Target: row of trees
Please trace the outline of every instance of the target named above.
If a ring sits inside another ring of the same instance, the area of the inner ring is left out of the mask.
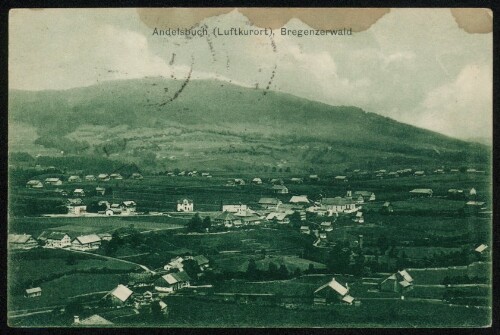
[[[211,228],[212,224],[210,216],[206,216],[203,220],[197,212],[190,220],[187,225],[187,230],[190,232],[202,232],[206,231]]]

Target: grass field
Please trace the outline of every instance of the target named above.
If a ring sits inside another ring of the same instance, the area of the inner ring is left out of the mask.
[[[364,301],[359,307],[349,306],[332,306],[320,308],[302,308],[298,310],[291,310],[279,307],[269,306],[238,305],[232,303],[210,302],[184,297],[173,296],[166,299],[171,311],[167,324],[173,326],[206,327],[228,326],[257,327],[346,327],[354,328],[361,327],[428,327],[453,326],[458,327],[485,326],[491,322],[491,310],[472,308],[467,308],[463,306],[450,306],[440,303],[393,300],[378,300]],[[194,305],[198,306],[194,310],[189,307]]]

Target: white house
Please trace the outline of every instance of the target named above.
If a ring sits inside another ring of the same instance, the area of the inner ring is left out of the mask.
[[[110,180],[110,176],[107,174],[101,173],[103,174],[99,174],[98,177],[98,179],[101,181],[108,181]]]
[[[73,191],[73,196],[80,197],[84,197],[85,195],[85,191],[83,189],[79,188]]]
[[[300,205],[308,205],[310,202],[307,196],[308,195],[302,195],[298,196],[292,196],[290,200],[289,201],[290,203]]]
[[[314,304],[320,305],[324,305],[332,303],[339,303],[351,305],[355,299],[349,294],[349,288],[341,284],[333,278],[330,282],[320,287],[314,291]]]
[[[122,210],[122,214],[126,215],[135,214],[136,212],[136,205],[135,201],[127,200],[129,201],[123,201],[121,204]]]
[[[41,181],[37,180],[29,180],[26,185],[27,188],[35,188],[33,189],[43,188],[43,185]]]
[[[267,209],[276,210],[278,206],[282,204],[282,203],[279,199],[273,198],[261,198],[258,203],[262,208]]]
[[[364,202],[369,201],[375,201],[376,199],[375,193],[374,192],[366,191],[355,191],[354,193],[354,197],[358,197],[359,199],[360,195],[362,197]]]
[[[51,232],[44,237],[45,241],[45,246],[51,248],[61,248],[70,247],[71,245],[71,238],[68,234],[61,232]]]
[[[30,288],[25,290],[25,297],[29,298],[33,298],[41,296],[42,292],[42,290],[40,287],[36,287],[34,288]]]
[[[283,185],[273,185],[273,187],[271,188],[274,193],[279,194],[288,194],[289,191],[287,187]]]
[[[255,184],[259,185],[262,184],[262,179],[260,178],[254,178],[253,180],[252,178],[252,183]]]
[[[121,284],[118,285],[118,286],[105,296],[110,298],[112,302],[116,305],[124,305],[129,303],[133,303],[132,302],[131,296],[132,298],[133,291],[128,288],[128,287]]]
[[[357,209],[355,201],[349,198],[335,197],[333,198],[325,198],[321,199],[320,203],[321,205],[321,209],[325,210],[332,213],[350,213],[356,211]]]
[[[68,178],[68,182],[72,182],[77,183],[75,182],[80,182],[82,181],[80,176],[77,175],[73,175]]]
[[[57,186],[62,185],[62,180],[59,178],[46,178],[45,180],[45,184],[48,184],[53,186]]]
[[[193,200],[187,199],[182,199],[177,202],[177,211],[180,212],[193,212],[194,208]]]
[[[170,273],[163,276],[158,279],[155,283],[155,290],[159,292],[173,292],[181,289],[185,287],[189,287],[191,278],[189,276],[186,272],[179,272],[175,273]]]
[[[31,236],[33,235],[23,234],[9,234],[8,237],[8,244],[10,249],[30,249],[34,248],[38,246],[38,242]]]
[[[247,205],[241,204],[234,205],[228,204],[230,205],[223,205],[222,208],[222,212],[229,212],[239,216],[246,216],[249,209]]]
[[[111,178],[109,179],[117,180],[121,180],[124,178],[118,173],[112,173],[109,177]]]
[[[94,234],[89,234],[91,235],[85,235],[76,237],[72,242],[71,244],[71,248],[77,250],[86,251],[91,250],[95,250],[99,248],[101,244],[101,239],[98,235]]]
[[[87,175],[84,177],[85,181],[96,181],[96,177],[93,175]]]

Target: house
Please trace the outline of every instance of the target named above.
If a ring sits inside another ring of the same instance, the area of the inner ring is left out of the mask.
[[[68,182],[74,183],[79,182],[81,182],[82,181],[80,176],[74,175],[73,175],[68,178]]]
[[[280,178],[272,178],[270,181],[271,184],[276,185],[283,185],[283,180]]]
[[[416,197],[432,197],[433,193],[432,189],[418,188],[419,189],[414,189],[410,191],[411,194]]]
[[[363,213],[358,211],[356,214],[355,219],[354,217],[354,222],[360,223],[364,223]]]
[[[80,320],[79,316],[74,316],[74,319],[73,326],[84,327],[86,326],[93,327],[99,326],[100,327],[110,326],[114,323],[104,318],[97,314],[95,314],[83,319]]]
[[[303,178],[294,177],[290,179],[290,182],[296,184],[302,184],[303,182]]]
[[[45,180],[45,184],[51,185],[53,186],[57,186],[62,185],[62,180],[59,178],[46,178]]]
[[[381,212],[386,214],[391,213],[395,212],[394,211],[392,206],[390,202],[385,202],[382,207],[381,210]]]
[[[30,180],[26,183],[26,187],[28,188],[32,188],[36,189],[43,188],[43,185],[41,181],[37,180]]]
[[[334,182],[342,183],[347,182],[348,182],[347,176],[335,176],[334,178]]]
[[[182,271],[183,271],[183,263],[185,259],[182,257],[179,256],[172,259],[171,260],[168,264],[164,266],[164,270],[170,271],[171,270],[176,269]]]
[[[102,181],[108,181],[110,180],[110,176],[107,174],[99,174],[98,177],[99,180]]]
[[[111,178],[109,179],[116,180],[121,180],[124,178],[120,175],[122,174],[116,173],[112,173],[109,177]]]
[[[477,194],[477,192],[475,188],[471,188],[470,192],[469,190],[469,195],[472,196],[476,196]]]
[[[394,171],[392,171],[388,173],[387,176],[391,178],[398,178],[399,176],[398,172]]]
[[[275,198],[261,198],[258,203],[262,208],[267,209],[273,210],[277,209],[278,206],[282,204],[283,203],[279,200]]]
[[[309,179],[312,181],[318,181],[320,180],[319,176],[315,174],[311,174],[310,176],[309,174]]]
[[[189,276],[186,272],[177,272],[175,273],[170,273],[163,276],[158,279],[155,283],[155,289],[156,291],[165,293],[172,292],[179,290],[185,287],[189,287],[191,278]]]
[[[85,195],[85,191],[82,189],[75,189],[73,192],[73,196],[78,197],[84,197]]]
[[[439,174],[444,174],[444,172],[445,174],[444,169],[441,168],[439,169],[434,170],[434,173]]]
[[[203,177],[210,177],[211,176],[210,173],[204,172],[200,175]]]
[[[130,299],[133,293],[133,291],[128,288],[128,287],[121,284],[118,285],[118,286],[105,296],[105,297],[109,297],[113,303],[113,304],[118,305],[124,305],[130,303],[132,303],[132,299]]]
[[[242,223],[246,225],[258,225],[262,223],[263,217],[260,216],[254,213],[252,213],[249,215],[248,216],[248,211],[246,216],[242,216],[241,219]]]
[[[425,172],[423,171],[415,171],[414,174],[414,176],[424,176],[425,174]]]
[[[483,244],[479,245],[476,249],[475,247],[475,251],[479,253],[480,254],[482,254],[488,247],[487,245]]]
[[[132,173],[131,177],[129,178],[136,180],[142,180],[143,178],[143,176],[139,173]]]
[[[320,228],[323,230],[328,232],[329,231],[333,231],[333,227],[332,222],[328,221],[329,222],[323,222],[320,224]]]
[[[44,242],[44,246],[50,248],[61,248],[70,247],[71,245],[71,237],[67,234],[63,232],[58,232],[55,231],[51,232],[47,232],[49,233],[44,232],[39,236],[38,240]]]
[[[309,234],[311,233],[310,230],[309,226],[301,226],[300,228],[300,232],[304,234]]]
[[[239,178],[235,178],[237,179],[233,179],[235,180],[233,181],[235,185],[239,185],[242,186],[246,184],[244,180]]]
[[[87,175],[84,177],[85,181],[96,181],[96,177],[93,175]]]
[[[87,206],[83,204],[83,203],[82,199],[78,198],[69,198],[71,199],[67,199],[67,204],[66,206],[68,210],[68,214],[77,215],[79,215],[85,213],[86,211]]]
[[[288,192],[289,192],[287,187],[283,185],[273,185],[272,188],[271,188],[274,193],[279,194],[288,194]]]
[[[459,173],[460,172],[459,169],[450,169],[450,172],[453,173]]]
[[[123,209],[121,205],[116,203],[112,203],[109,208],[112,212],[112,215],[121,215],[123,211]],[[108,215],[109,211],[108,210],[106,214]]]
[[[8,244],[10,249],[13,250],[23,249],[26,250],[34,248],[38,246],[38,242],[31,236],[33,235],[23,234],[9,234],[8,237]]]
[[[477,170],[473,168],[469,168],[465,171],[468,173],[476,173],[477,171]]]
[[[259,185],[262,184],[262,179],[260,178],[254,178],[253,180],[252,178],[252,183],[255,184]]]
[[[197,255],[199,256],[194,256],[192,259],[197,262],[198,266],[199,266],[201,271],[203,271],[209,268],[209,264],[210,262],[206,257],[202,255]]]
[[[357,210],[356,204],[354,200],[347,198],[337,197],[332,198],[324,198],[320,200],[321,209],[325,210],[331,213],[349,213]]]
[[[375,193],[368,191],[355,191],[354,193],[354,197],[359,197],[361,196],[365,202],[368,201],[375,201],[376,199]]]
[[[62,196],[67,196],[68,194],[65,190],[57,188],[55,190],[54,188],[54,193],[56,193]]]
[[[233,213],[236,215],[246,215],[246,214],[249,209],[247,205],[240,204],[234,205],[228,204],[230,205],[223,205],[222,207],[222,211],[224,212],[228,211],[227,212]]]
[[[299,196],[292,196],[289,202],[293,204],[302,205],[308,205],[310,202],[307,196],[305,195],[301,195]]]
[[[448,197],[452,199],[463,199],[464,197],[464,191],[461,189],[449,189],[447,195],[448,193]]]
[[[137,213],[136,212],[136,205],[135,201],[127,200],[129,201],[123,201],[121,204],[122,210],[122,214],[128,215]]]
[[[101,234],[97,234],[101,239],[101,241],[108,241],[112,240],[112,234],[108,233],[99,233]]]
[[[36,287],[34,288],[30,288],[25,290],[25,297],[29,298],[33,298],[41,296],[42,292],[42,290],[40,287]]]
[[[413,289],[413,279],[409,273],[405,270],[401,270],[393,274],[384,280],[380,284],[380,290],[386,292],[394,292],[403,294],[409,290]]]
[[[353,305],[354,298],[349,294],[349,290],[347,286],[345,287],[335,280],[333,277],[330,282],[320,287],[314,291],[314,304],[318,305],[337,304],[344,304]]]
[[[95,191],[97,195],[101,195],[101,196],[105,195],[105,188],[101,187],[97,187],[96,186]]]
[[[266,217],[266,220],[271,221],[275,221],[280,224],[286,224],[290,223],[290,221],[287,217],[288,214],[287,213],[279,212],[281,213],[275,212],[271,212],[273,213],[269,213]]]
[[[223,225],[230,227],[240,222],[241,222],[239,218],[232,213],[225,211],[213,219],[216,224]]]
[[[177,211],[180,212],[193,212],[194,208],[193,200],[187,199],[177,200]]]
[[[71,248],[73,249],[82,251],[95,250],[99,248],[101,244],[101,239],[98,235],[94,234],[89,234],[91,235],[84,235],[76,237],[71,243]]]

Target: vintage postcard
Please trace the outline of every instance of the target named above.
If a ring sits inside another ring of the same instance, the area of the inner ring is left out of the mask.
[[[488,327],[492,321],[492,137],[493,15],[491,9],[403,8],[173,8],[13,9],[9,12],[8,143],[9,212],[8,233],[8,325],[12,327],[297,327],[305,328]]]

